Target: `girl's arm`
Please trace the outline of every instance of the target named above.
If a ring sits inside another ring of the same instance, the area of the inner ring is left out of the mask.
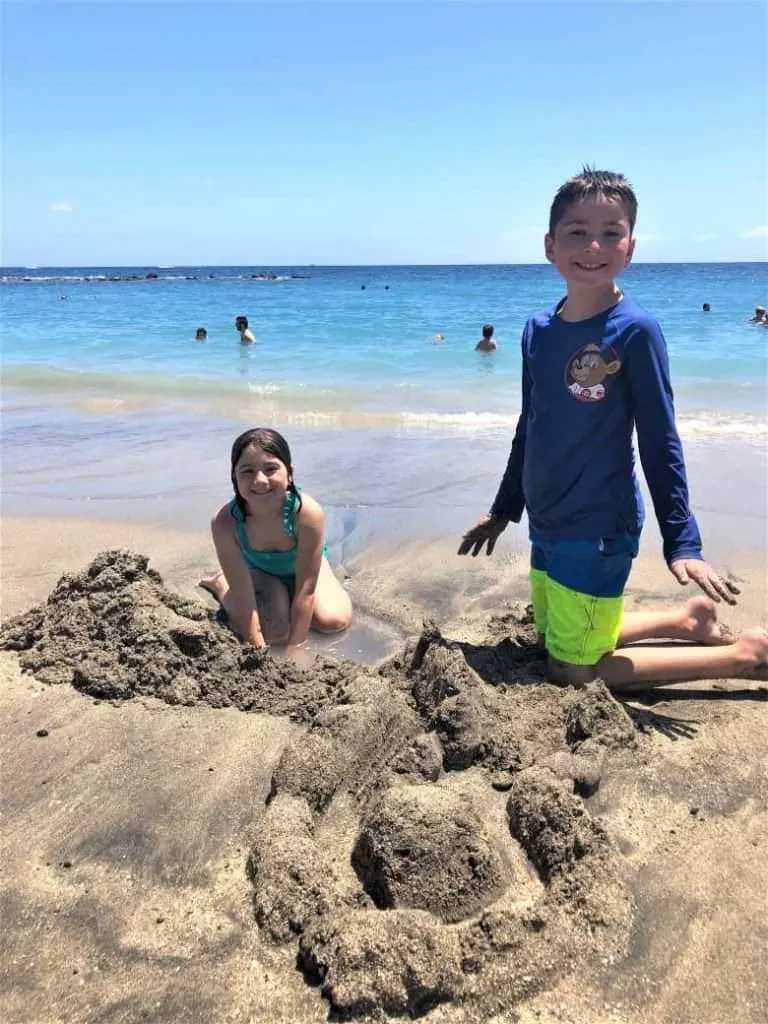
[[[234,523],[229,506],[225,504],[211,521],[213,540],[220,566],[229,586],[228,613],[241,637],[259,647],[265,646],[257,610],[254,588],[250,570],[244,558],[235,534]]]
[[[304,643],[307,638],[313,616],[316,588],[322,560],[324,528],[324,514],[320,505],[306,493],[302,498],[302,506],[296,520],[297,532],[296,590],[291,607],[290,625],[287,647],[294,647]]]

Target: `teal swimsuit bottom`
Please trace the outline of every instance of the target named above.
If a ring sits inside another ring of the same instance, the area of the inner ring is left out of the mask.
[[[282,516],[286,535],[294,541],[294,547],[285,551],[259,551],[252,548],[248,541],[244,514],[234,498],[230,503],[229,508],[234,520],[236,537],[246,562],[251,569],[257,569],[286,581],[292,581],[296,574],[297,550],[296,517],[300,499],[298,489],[287,493],[284,501]],[[327,550],[324,544],[322,556],[327,557]]]

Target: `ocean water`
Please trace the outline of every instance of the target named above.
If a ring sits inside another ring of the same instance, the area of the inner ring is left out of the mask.
[[[458,534],[489,507],[503,472],[520,404],[520,332],[528,314],[556,302],[563,290],[555,271],[545,266],[270,268],[276,279],[256,279],[262,268],[150,268],[6,269],[0,277],[2,312],[2,514],[70,515],[134,521],[207,532],[209,515],[230,495],[228,455],[233,438],[248,426],[269,425],[284,431],[292,447],[298,482],[324,504],[331,559],[341,562],[380,543]],[[764,547],[768,473],[766,468],[768,329],[746,323],[753,306],[768,299],[766,264],[637,265],[622,280],[627,291],[660,318],[668,340],[681,434],[685,442],[694,508],[707,531],[720,534],[724,553],[733,539],[753,549]],[[473,352],[483,322],[494,323],[501,348],[491,356]],[[238,314],[247,314],[259,344],[242,347],[233,323]],[[208,328],[207,342],[194,341],[197,326]]]
[[[255,279],[264,268],[5,268],[0,279],[2,310],[3,396],[6,419],[30,406],[74,411],[101,419],[101,430],[115,414],[200,416],[285,427],[328,427],[508,433],[515,422],[520,403],[520,332],[528,315],[557,301],[564,289],[552,267],[517,266],[269,268],[275,279]],[[681,434],[691,437],[731,437],[754,441],[766,437],[768,330],[746,323],[756,303],[768,304],[766,264],[745,264],[638,264],[624,274],[621,285],[661,321],[669,346]],[[483,323],[493,322],[501,349],[491,356],[473,351]],[[233,325],[237,314],[247,314],[259,344],[242,347]],[[194,341],[197,326],[207,327],[207,342]],[[702,302],[710,302],[713,312],[702,313]],[[446,336],[443,345],[434,343],[436,333]]]

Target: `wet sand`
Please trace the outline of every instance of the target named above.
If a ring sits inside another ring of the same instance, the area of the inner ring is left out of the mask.
[[[212,562],[208,537],[127,523],[7,518],[3,523],[3,621],[46,600],[63,572],[74,574],[51,607],[16,631],[19,651],[1,654],[5,893],[0,965],[0,1016],[9,1022],[284,1022],[421,1016],[435,1022],[510,1022],[758,1024],[768,1017],[768,985],[763,967],[768,938],[764,870],[768,849],[768,693],[762,684],[730,681],[669,687],[627,702],[617,702],[598,684],[580,693],[549,686],[518,599],[525,600],[525,547],[510,535],[492,561],[455,559],[455,539],[390,543],[352,551],[342,564],[354,602],[370,616],[347,650],[322,651],[314,671],[281,687],[283,670],[261,660],[241,664],[241,647],[209,617],[210,603],[193,585]],[[736,629],[766,618],[764,554],[740,551],[729,560],[730,571],[746,581],[742,602],[724,617]],[[657,561],[640,559],[630,585],[630,606],[663,604],[684,594]],[[162,584],[131,562],[101,562],[90,576],[80,574],[99,552],[116,548],[142,552],[162,577]],[[438,622],[415,643],[402,643],[429,615]],[[327,659],[329,654],[376,663],[367,669]],[[24,658],[37,675],[19,672]]]

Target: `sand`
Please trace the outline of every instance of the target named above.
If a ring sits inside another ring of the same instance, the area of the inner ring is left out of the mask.
[[[768,691],[758,683],[686,684],[620,703],[597,682],[581,692],[549,685],[526,613],[523,555],[510,544],[493,560],[458,561],[453,540],[408,544],[355,555],[344,564],[354,601],[370,615],[356,642],[370,664],[360,665],[323,646],[306,674],[243,648],[215,619],[212,605],[193,585],[212,559],[207,538],[127,524],[31,519],[3,523],[2,779],[4,892],[0,946],[0,1018],[5,1022],[260,1022],[424,1018],[431,1022],[763,1022],[768,1016],[766,858],[768,854]],[[633,574],[631,601],[643,607],[680,597],[679,587],[648,561]],[[737,629],[765,615],[764,579],[758,578],[726,620]],[[748,579],[747,559],[731,571]]]

